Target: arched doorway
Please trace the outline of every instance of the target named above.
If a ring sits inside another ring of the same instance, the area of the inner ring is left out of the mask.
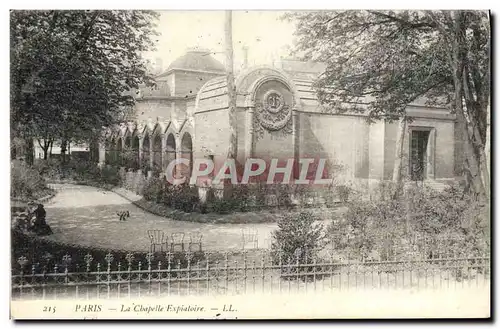
[[[153,170],[156,172],[161,172],[162,170],[162,142],[161,135],[157,133],[154,137],[153,142]]]
[[[136,169],[135,170],[139,169],[139,138],[138,136],[134,136],[132,139],[132,148],[133,160],[133,164],[132,168]]]
[[[108,165],[112,163],[113,159],[113,146],[112,148],[113,142],[108,139],[106,139],[105,142],[105,164]]]
[[[131,148],[131,136],[127,136],[125,139],[124,159],[124,165],[128,168],[133,168],[133,154]]]
[[[116,154],[117,158],[116,158],[118,166],[123,166],[123,155],[122,138],[118,138],[116,145]]]
[[[170,163],[176,159],[176,143],[174,135],[170,133],[167,137],[166,146],[166,160],[164,165],[165,169]],[[175,178],[175,168],[174,166],[174,170],[173,174]]]
[[[182,158],[189,160],[189,164],[188,166],[182,165],[182,176],[187,177],[185,178],[189,179],[192,173],[193,163],[192,141],[191,135],[187,131],[183,136],[181,140],[181,152]]]
[[[116,141],[114,137],[111,139],[110,146],[110,164],[112,165],[116,165],[117,163],[117,156],[116,145]]]
[[[151,170],[150,165],[150,140],[149,135],[150,134],[146,133],[143,140],[143,155],[141,163],[141,168],[144,172],[146,175],[149,170]]]

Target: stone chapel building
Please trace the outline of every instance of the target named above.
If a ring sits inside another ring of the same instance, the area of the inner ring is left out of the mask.
[[[319,103],[312,87],[313,80],[324,70],[323,65],[283,59],[279,65],[250,67],[236,75],[238,152],[237,160],[244,163],[245,159],[255,157],[263,159],[278,158],[282,159],[323,158],[342,167],[340,175],[342,180],[355,186],[366,187],[372,182],[392,179],[399,124],[380,121],[369,125],[364,114],[335,113],[325,112]],[[167,70],[157,76],[155,87],[136,90],[137,102],[130,121],[105,132],[105,142],[100,146],[99,159],[101,164],[117,164],[152,175],[154,171],[162,172],[170,161],[180,157],[193,158],[208,157],[216,161],[224,160],[227,154],[229,138],[228,99],[224,66],[211,56],[209,52],[201,50],[190,50],[171,63]],[[447,108],[429,107],[422,103],[408,104],[408,115],[414,118],[405,133],[404,144],[403,168],[410,179],[427,181],[431,183],[453,180],[460,175],[463,154],[454,115]]]

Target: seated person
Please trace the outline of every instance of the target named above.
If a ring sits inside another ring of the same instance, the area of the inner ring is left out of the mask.
[[[53,233],[50,227],[46,222],[46,212],[43,205],[41,204],[40,203],[34,211],[35,219],[32,228],[33,231],[40,235],[49,235]]]

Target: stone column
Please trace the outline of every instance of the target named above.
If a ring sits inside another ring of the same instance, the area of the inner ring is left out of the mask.
[[[179,133],[175,133],[175,144],[176,150],[175,148],[176,159],[181,159],[182,157],[182,147],[181,143],[180,134]],[[181,164],[177,164],[175,168],[174,178],[180,178],[180,176],[182,172],[182,166]]]
[[[151,169],[154,168],[154,152],[153,148],[154,144],[154,136],[149,136],[149,164]]]
[[[161,164],[162,172],[164,172],[167,166],[168,166],[166,153],[167,149],[167,135],[165,134],[163,134],[161,138]]]
[[[143,136],[141,135],[139,135],[139,147],[138,164],[139,168],[141,168],[143,155]]]
[[[98,166],[100,167],[104,166],[106,157],[106,154],[105,141],[99,141],[98,144],[98,153],[99,157],[98,162]]]
[[[246,116],[247,120],[246,131],[246,135],[245,156],[245,161],[253,156],[254,140],[254,123],[255,107],[250,105],[247,109]]]
[[[122,137],[121,140],[121,156],[120,154],[121,161],[120,166],[125,167],[126,167],[125,158],[126,150],[125,137]]]

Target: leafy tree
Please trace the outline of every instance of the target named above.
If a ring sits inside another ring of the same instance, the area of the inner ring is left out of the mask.
[[[285,18],[296,21],[297,45],[295,51],[305,59],[320,61],[327,65],[326,70],[315,83],[319,99],[327,109],[338,111],[367,111],[370,120],[402,120],[401,128],[406,130],[406,122],[412,119],[406,115],[406,106],[415,100],[425,98],[428,104],[448,105],[456,113],[460,131],[463,136],[466,159],[464,166],[470,173],[473,189],[484,199],[489,199],[489,175],[485,145],[489,135],[487,122],[490,94],[490,30],[488,13],[477,11],[339,11],[323,12],[298,12],[287,14]],[[400,181],[400,165],[395,168],[394,178]]]
[[[142,53],[153,49],[152,36],[156,35],[154,22],[158,14],[151,11],[11,11],[10,19],[11,85],[11,135],[29,139],[38,138],[46,154],[49,146],[57,138],[64,146],[70,141],[87,141],[94,140],[103,126],[108,126],[122,119],[124,115],[135,103],[131,90],[151,81],[146,70],[147,64],[142,58]]]

